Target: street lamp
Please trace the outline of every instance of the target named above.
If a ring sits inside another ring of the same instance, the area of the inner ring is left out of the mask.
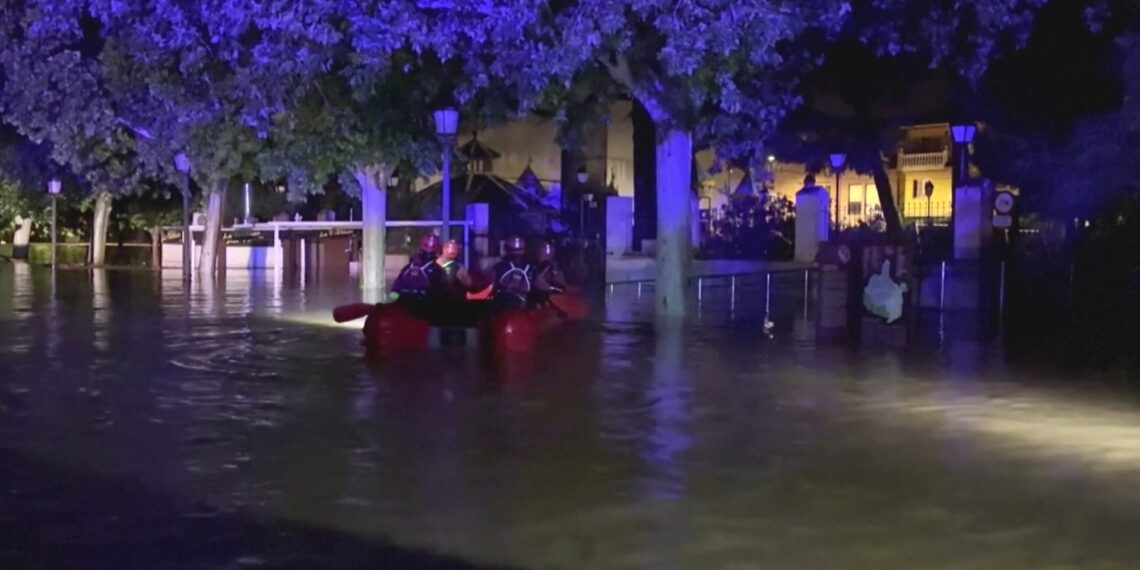
[[[442,167],[441,242],[446,243],[450,238],[451,192],[451,155],[458,126],[459,112],[453,108],[443,108],[433,113],[437,136],[440,138],[442,147]]]
[[[836,232],[839,232],[839,212],[840,174],[845,165],[846,159],[846,154],[842,153],[834,153],[829,156],[830,165],[835,175],[835,190],[833,198],[835,205],[835,216],[834,223]]]
[[[174,159],[176,169],[179,173],[179,177],[183,208],[182,217],[182,274],[184,283],[189,283],[191,279],[191,247],[190,214],[190,199],[189,176],[191,165],[189,158],[183,153],[178,153]]]
[[[59,179],[53,178],[48,182],[47,191],[51,195],[52,205],[51,248],[51,264],[54,270],[57,263],[57,198],[61,191],[62,184]]]
[[[934,190],[934,186],[933,181],[927,180],[924,185],[924,190],[925,196],[927,200],[928,205],[927,212],[927,224],[928,226],[932,225],[931,208],[931,198],[933,194]]]

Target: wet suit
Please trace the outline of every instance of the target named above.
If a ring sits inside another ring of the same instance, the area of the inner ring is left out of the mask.
[[[432,317],[429,321],[434,325],[463,327],[472,326],[485,318],[484,303],[467,302],[466,295],[473,285],[472,279],[462,264],[454,260],[439,259],[434,263],[439,269],[440,277],[434,284],[428,295]]]

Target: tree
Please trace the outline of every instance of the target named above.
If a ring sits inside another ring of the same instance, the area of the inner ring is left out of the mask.
[[[95,201],[90,261],[96,266],[104,263],[108,220],[114,195],[139,191],[139,182],[145,171],[137,159],[132,135],[117,120],[113,101],[109,96],[98,60],[101,48],[96,25],[89,19],[85,19],[64,3],[28,0],[9,4],[0,14],[4,40],[0,55],[3,74],[3,88],[0,92],[0,104],[5,120],[34,142],[45,144],[55,161],[71,170],[80,182],[88,188]]]
[[[814,0],[791,3],[773,0],[742,4],[731,1],[576,0],[552,5],[526,0],[479,3],[486,19],[507,13],[518,31],[500,35],[484,33],[494,26],[482,26],[481,55],[469,59],[480,73],[508,77],[519,87],[523,105],[533,106],[553,86],[557,91],[579,82],[594,83],[601,74],[646,108],[658,132],[657,214],[658,218],[656,307],[660,315],[684,315],[690,250],[691,158],[694,144],[714,146],[722,158],[759,160],[764,154],[763,144],[787,111],[801,103],[794,89],[801,76],[821,59],[820,45],[849,35],[885,54],[923,52],[934,63],[946,62],[969,77],[978,77],[1002,36],[1022,37],[1040,0],[977,0],[940,4],[902,0],[849,3],[841,0]],[[444,16],[443,27],[457,25]]]

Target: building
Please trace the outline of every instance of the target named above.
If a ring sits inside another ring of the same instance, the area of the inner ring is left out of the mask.
[[[577,219],[582,196],[587,193],[615,191],[618,196],[635,197],[635,187],[633,110],[630,103],[624,102],[612,106],[610,123],[596,132],[579,156],[572,156],[555,143],[555,125],[535,118],[528,118],[478,133],[479,140],[498,151],[489,173],[507,180],[529,181],[551,195],[560,196],[565,219]],[[895,201],[904,222],[930,220],[938,224],[950,218],[952,174],[952,144],[948,123],[910,126],[899,129],[896,153],[883,157]],[[803,164],[783,162],[772,156],[766,166],[767,179],[752,177],[746,169],[729,164],[714,174],[709,172],[715,161],[713,151],[701,151],[695,158],[701,208],[716,211],[729,202],[731,195],[746,192],[750,186],[757,192],[765,190],[792,200],[809,173]],[[848,170],[840,171],[837,181],[834,171],[813,172],[819,186],[825,187],[836,200],[835,188],[838,182],[837,213],[833,208],[833,215],[844,228],[872,221],[883,212],[874,178]],[[437,178],[420,184],[421,188],[435,182]],[[588,180],[584,183],[577,182],[582,174]],[[471,141],[460,139],[461,147]]]

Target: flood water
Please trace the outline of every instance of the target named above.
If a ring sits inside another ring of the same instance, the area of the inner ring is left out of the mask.
[[[62,271],[56,274],[0,261],[0,568],[292,568],[745,569],[1133,569],[1140,566],[1140,396],[1110,379],[1023,372],[1006,364],[1000,346],[974,340],[898,352],[816,347],[798,304],[796,279],[769,300],[774,327],[765,332],[762,289],[742,287],[736,298],[706,290],[698,320],[683,326],[650,322],[651,294],[628,288],[608,294],[596,320],[562,329],[531,355],[495,362],[461,348],[367,360],[358,328],[332,325],[328,309],[357,296],[349,280],[305,283],[258,273],[230,273],[222,286],[183,289],[177,273]]]

